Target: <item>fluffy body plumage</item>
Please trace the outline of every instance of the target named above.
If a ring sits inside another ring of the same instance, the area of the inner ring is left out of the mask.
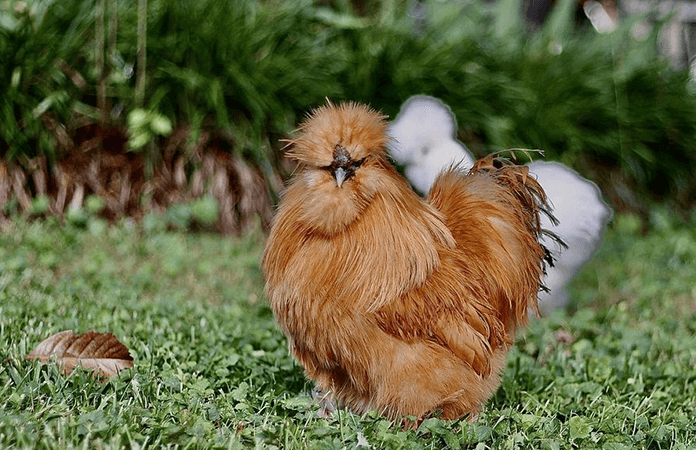
[[[516,329],[527,322],[527,310],[536,308],[546,251],[539,242],[541,234],[539,212],[545,200],[544,192],[524,167],[508,165],[490,158],[477,162],[468,175],[453,170],[443,173],[435,182],[426,201],[416,194],[388,161],[385,117],[362,104],[329,105],[318,108],[303,125],[288,154],[300,162],[300,167],[283,195],[265,249],[262,266],[267,281],[266,290],[273,312],[289,341],[289,349],[321,390],[332,393],[339,403],[358,413],[374,409],[391,418],[407,415],[422,417],[440,410],[443,418],[452,419],[476,412],[495,390]]]
[[[526,165],[547,193],[558,223],[553,223],[547,216],[542,216],[542,227],[555,233],[566,245],[566,249],[546,238],[542,242],[552,250],[556,261],[553,267],[549,268],[544,283],[549,290],[540,294],[540,309],[545,315],[557,308],[566,307],[569,302],[567,287],[580,270],[593,256],[602,240],[607,225],[613,213],[604,201],[598,187],[569,168],[557,162],[536,161]],[[454,138],[456,131],[456,120],[449,107],[441,101],[432,97],[419,95],[411,98],[404,103],[397,118],[390,126],[388,132],[393,139],[390,151],[395,160],[404,166],[404,172],[411,185],[426,195],[440,172],[455,164],[465,172],[473,166],[474,160],[466,147]]]

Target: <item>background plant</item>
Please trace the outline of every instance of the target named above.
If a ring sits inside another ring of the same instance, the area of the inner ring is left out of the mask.
[[[289,169],[281,158],[279,139],[288,136],[307,111],[326,99],[366,101],[394,117],[404,99],[423,92],[444,99],[458,116],[461,137],[478,156],[507,147],[543,148],[548,158],[563,160],[600,184],[616,208],[646,212],[649,201],[666,201],[681,211],[689,211],[694,200],[696,101],[687,72],[671,70],[656,51],[659,26],[638,36],[635,28],[645,17],[625,17],[614,32],[600,34],[590,27],[575,24],[575,2],[561,1],[539,31],[529,33],[522,18],[520,0],[504,0],[492,5],[483,2],[384,0],[368,6],[347,2],[206,0],[187,5],[171,0],[155,0],[148,2],[146,82],[143,103],[144,113],[170,121],[174,130],[168,137],[152,132],[136,134],[151,144],[141,156],[153,167],[172,165],[178,154],[186,161],[186,174],[190,177],[202,161],[192,156],[210,147],[246,161],[262,173],[272,198]],[[137,52],[137,7],[133,2],[81,0],[68,4],[43,0],[4,2],[0,31],[0,77],[5,88],[0,95],[0,144],[5,162],[27,166],[23,158],[47,155],[49,165],[80,150],[92,160],[101,148],[111,152],[126,152],[128,118],[138,107],[134,99]],[[108,38],[97,42],[94,10],[103,7]],[[95,55],[106,45],[103,73]],[[37,188],[29,182],[28,195],[37,195]]]

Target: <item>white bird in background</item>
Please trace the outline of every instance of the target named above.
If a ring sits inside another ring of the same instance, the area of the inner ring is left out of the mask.
[[[557,162],[534,161],[528,164],[531,173],[536,176],[554,207],[554,214],[560,223],[554,226],[547,217],[542,214],[542,226],[558,235],[567,245],[568,249],[562,249],[550,239],[544,237],[543,242],[554,254],[556,261],[553,268],[547,268],[548,273],[545,282],[550,292],[541,292],[539,305],[542,313],[547,314],[557,308],[567,307],[569,300],[567,287],[585,263],[589,261],[601,243],[606,226],[612,215],[612,211],[602,198],[601,192],[595,184],[585,179],[573,170]],[[455,164],[463,171],[467,171],[474,165],[474,159],[465,146],[456,139],[456,119],[448,106],[436,98],[419,95],[411,98],[404,103],[399,114],[389,128],[389,133],[393,140],[390,150],[391,155],[396,162],[404,167],[405,175],[414,188],[426,195],[440,171]]]
[[[390,149],[390,154],[396,162],[404,167],[404,174],[414,188],[424,194],[428,192],[431,186],[443,168],[459,163],[463,171],[468,171],[473,165],[475,161],[464,145],[455,138],[457,127],[455,117],[449,107],[436,98],[421,95],[412,97],[404,103],[396,120],[390,124],[388,133],[394,140]]]

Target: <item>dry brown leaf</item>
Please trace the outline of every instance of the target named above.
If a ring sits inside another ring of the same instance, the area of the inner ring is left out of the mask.
[[[133,360],[127,348],[112,333],[101,333],[90,331],[80,335],[75,335],[70,329],[56,334],[41,342],[26,358],[31,359],[37,359],[42,363],[51,362],[54,358],[57,363],[62,366],[65,374],[71,373],[74,368],[79,365],[86,368],[94,369],[97,374],[103,377],[109,377],[118,373],[121,369],[133,367]]]

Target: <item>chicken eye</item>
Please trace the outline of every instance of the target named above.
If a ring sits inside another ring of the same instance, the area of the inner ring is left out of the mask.
[[[362,158],[362,159],[355,161],[354,161],[351,163],[350,168],[351,170],[355,170],[359,168],[364,162],[366,158]]]

